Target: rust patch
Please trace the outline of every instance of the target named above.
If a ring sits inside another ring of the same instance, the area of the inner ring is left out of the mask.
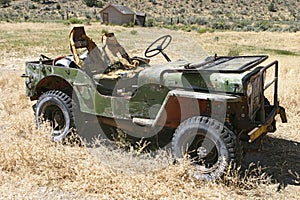
[[[181,122],[191,117],[201,115],[209,115],[210,110],[209,107],[209,103],[207,100],[195,99],[188,98],[184,97],[177,97],[173,96],[175,97],[170,97],[170,98],[165,107],[165,111],[158,121],[158,125],[166,126],[168,127],[177,128]]]

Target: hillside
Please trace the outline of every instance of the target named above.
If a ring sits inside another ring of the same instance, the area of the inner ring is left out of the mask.
[[[300,0],[292,0],[288,1],[282,0],[266,0],[262,1],[252,0],[189,0],[182,1],[178,0],[135,0],[131,1],[119,0],[103,0],[97,2],[101,5],[105,5],[109,3],[113,3],[126,5],[135,11],[141,11],[147,13],[148,25],[161,25],[168,26],[179,23],[186,25],[199,25],[206,28],[226,30],[263,31],[267,30],[272,31],[300,31]],[[57,21],[66,20],[70,18],[78,18],[86,22],[93,20],[100,20],[100,16],[99,12],[101,8],[92,7],[87,7],[82,0],[77,0],[71,1],[61,0],[45,1],[42,3],[30,0],[16,1],[11,1],[9,5],[0,9],[0,20],[5,21]]]

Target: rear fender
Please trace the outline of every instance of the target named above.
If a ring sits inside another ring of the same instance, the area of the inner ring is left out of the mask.
[[[31,100],[37,100],[41,94],[50,90],[57,90],[61,91],[65,93],[75,100],[81,111],[91,113],[95,113],[95,96],[96,90],[94,86],[88,76],[83,73],[78,73],[78,76],[73,76],[66,79],[58,75],[48,75],[43,78],[37,83],[35,88],[33,92],[31,92],[35,95],[30,96]]]
[[[49,76],[45,77],[38,82],[35,89],[34,96],[31,97],[31,99],[36,99],[41,95],[46,92],[50,90],[58,90],[63,92],[70,96],[72,96],[73,88],[72,90],[72,85],[67,81],[61,77],[54,75]]]

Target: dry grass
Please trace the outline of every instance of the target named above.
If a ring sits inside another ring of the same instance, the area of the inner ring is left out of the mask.
[[[1,56],[0,65],[2,72],[0,76],[0,90],[1,94],[0,111],[0,195],[1,199],[86,199],[203,199],[296,199],[300,196],[297,176],[299,172],[300,118],[300,89],[298,81],[300,80],[299,56],[289,56],[270,53],[272,59],[278,59],[281,65],[280,72],[280,96],[282,103],[287,109],[289,124],[278,124],[278,129],[273,137],[267,137],[264,143],[265,150],[261,153],[257,153],[255,159],[249,160],[254,162],[261,161],[263,169],[250,167],[243,177],[237,172],[229,173],[223,181],[214,183],[198,182],[189,173],[190,167],[188,162],[172,166],[170,156],[165,152],[161,152],[155,157],[108,149],[102,145],[97,148],[76,147],[64,146],[50,142],[48,138],[49,130],[36,130],[31,107],[32,103],[24,96],[25,90],[23,80],[18,76],[24,71],[24,62],[31,59],[37,59],[41,52],[51,56],[68,54],[68,46],[65,42],[68,32],[72,28],[59,24],[13,24],[1,23],[0,50]],[[137,35],[130,35],[131,29],[126,29],[122,27],[106,27],[95,24],[86,28],[87,33],[91,35],[96,41],[100,41],[100,35],[102,28],[115,31],[119,40],[127,49],[131,49],[130,54],[141,55],[146,46],[158,36],[168,33],[172,35],[174,40],[170,48],[165,51],[174,59],[186,55],[203,57],[205,51],[197,47],[202,46],[209,53],[226,54],[229,49],[236,46],[240,49],[249,48],[240,54],[264,53],[263,48],[289,50],[300,54],[299,33],[290,33],[236,33],[230,32],[199,34],[194,33],[172,32],[166,30],[137,28]],[[10,42],[14,42],[18,48],[9,47]],[[159,62],[159,56],[152,61]],[[277,192],[280,183],[282,190]],[[34,39],[30,40],[31,34]]]

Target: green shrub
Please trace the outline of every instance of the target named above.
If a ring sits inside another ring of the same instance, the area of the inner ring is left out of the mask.
[[[276,12],[277,11],[275,7],[274,0],[271,0],[273,1],[269,4],[268,9],[270,12]]]
[[[100,8],[104,6],[103,2],[102,1],[94,0],[83,0],[83,2],[86,6],[91,7],[99,7]]]
[[[104,34],[108,33],[109,31],[105,29],[102,29],[101,33]]]
[[[87,25],[91,25],[91,19],[87,18],[84,20],[84,24]]]
[[[64,23],[62,24],[66,25],[70,25],[71,24],[70,21],[67,20],[62,22]]]
[[[129,25],[129,27],[134,27],[134,22],[130,22]]]
[[[185,26],[181,27],[181,31],[182,30],[186,32],[191,32],[193,28],[189,26]]]
[[[216,21],[211,24],[211,28],[218,30],[228,30],[230,29],[230,25],[225,21],[217,20],[219,21]]]
[[[199,25],[207,25],[209,23],[207,19],[205,18],[199,17],[195,19],[195,23]]]
[[[152,18],[148,19],[146,19],[146,24],[145,22],[146,27],[151,27],[155,26],[155,20]]]
[[[130,34],[135,35],[137,34],[137,31],[136,30],[132,30],[131,29]]]
[[[284,29],[284,31],[293,32],[295,32],[300,31],[300,25],[294,24],[292,25],[290,25]]]
[[[56,4],[56,9],[59,10],[61,9],[61,5],[60,4]]]
[[[25,21],[28,21],[30,17],[27,15],[25,15],[24,18]]]
[[[10,4],[11,0],[0,0],[0,7],[8,7]]]
[[[209,32],[210,33],[214,32],[214,30],[210,28],[199,28],[197,31],[197,33],[201,34]]]
[[[205,28],[201,28],[197,30],[197,34],[198,33],[202,34],[207,32]]]
[[[37,6],[33,5],[35,4],[30,4],[29,7],[29,9],[37,9]]]
[[[239,56],[240,54],[240,50],[236,47],[232,48],[230,48],[228,54],[228,56]]]
[[[85,21],[77,18],[70,18],[69,20],[70,24],[83,24],[84,22]]]
[[[258,29],[258,31],[266,31],[271,28],[272,28],[272,23],[268,21],[259,21],[255,23],[254,26],[254,27]]]

